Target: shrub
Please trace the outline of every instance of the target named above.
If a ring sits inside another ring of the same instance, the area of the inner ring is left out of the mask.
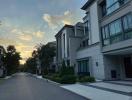
[[[84,76],[82,77],[78,77],[78,81],[81,82],[95,82],[95,78],[93,77],[88,76]]]
[[[63,84],[72,84],[76,83],[76,76],[74,75],[64,75],[66,76],[62,76],[60,80],[60,83]]]
[[[63,67],[61,68],[59,74],[61,78],[61,76],[70,75],[74,75],[75,74],[74,69],[74,67]]]
[[[56,82],[59,82],[60,84],[60,79],[59,74],[49,74],[47,75],[43,75],[43,78],[46,78]]]

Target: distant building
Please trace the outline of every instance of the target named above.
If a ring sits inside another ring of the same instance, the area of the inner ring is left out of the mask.
[[[56,37],[57,43],[57,53],[56,57],[57,61],[57,66],[61,66],[62,62],[64,61],[66,65],[71,66],[75,66],[76,61],[75,57],[76,59],[76,51],[79,46],[79,45],[81,41],[82,36],[83,38],[83,28],[82,24],[83,25],[82,23],[79,23],[74,26],[70,25],[66,25],[57,33],[55,37]]]

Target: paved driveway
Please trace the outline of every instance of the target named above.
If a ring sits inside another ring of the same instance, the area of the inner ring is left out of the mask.
[[[80,96],[66,90],[56,85],[52,84],[40,79],[38,79],[30,75],[24,74],[20,74],[13,76],[14,77],[8,79],[1,83],[0,84],[0,100],[88,100]]]

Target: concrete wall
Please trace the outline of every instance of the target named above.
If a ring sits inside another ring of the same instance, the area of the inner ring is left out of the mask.
[[[123,59],[124,57],[120,55],[108,56],[109,55],[105,56],[104,57],[105,72],[105,76],[107,80],[124,79],[125,79],[125,72],[124,63]],[[115,79],[111,77],[111,70],[115,70],[117,73],[117,78],[115,78]]]
[[[61,48],[62,46],[61,50],[62,54],[62,59],[64,59],[64,54],[66,58],[67,53],[66,55],[67,51],[66,53],[67,49],[66,51],[67,45],[66,46],[67,41],[66,38],[67,40],[66,36],[67,38],[66,30],[65,28],[62,32],[61,37]],[[64,43],[64,37],[63,37],[65,34],[65,46]]]
[[[105,79],[104,66],[103,56],[101,52],[100,51],[100,44],[96,44],[88,48],[81,50],[77,51],[76,59],[90,58],[90,63],[91,61],[90,66],[91,72],[92,76],[93,76],[98,79]],[[95,64],[98,63],[98,66]]]
[[[82,38],[70,37],[69,40],[69,47],[70,55],[69,59],[70,57],[70,62],[71,66],[74,66],[76,63],[76,52],[80,45],[81,39]]]
[[[60,36],[56,38],[57,44],[57,53],[56,57],[58,57],[56,59],[58,64],[61,62],[62,58],[62,53],[61,40],[61,36]]]
[[[97,43],[95,42],[99,42],[99,26],[98,17],[98,13],[97,6],[98,8],[97,3],[98,2],[94,2],[92,6],[90,8],[90,15],[91,29],[91,38],[92,44]]]

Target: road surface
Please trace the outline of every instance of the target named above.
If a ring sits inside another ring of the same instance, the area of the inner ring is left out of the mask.
[[[88,100],[80,96],[66,90],[65,90],[58,86],[37,78],[32,76],[33,75],[25,74],[21,74],[23,73],[15,75],[11,78],[7,79],[0,83],[0,100]]]

